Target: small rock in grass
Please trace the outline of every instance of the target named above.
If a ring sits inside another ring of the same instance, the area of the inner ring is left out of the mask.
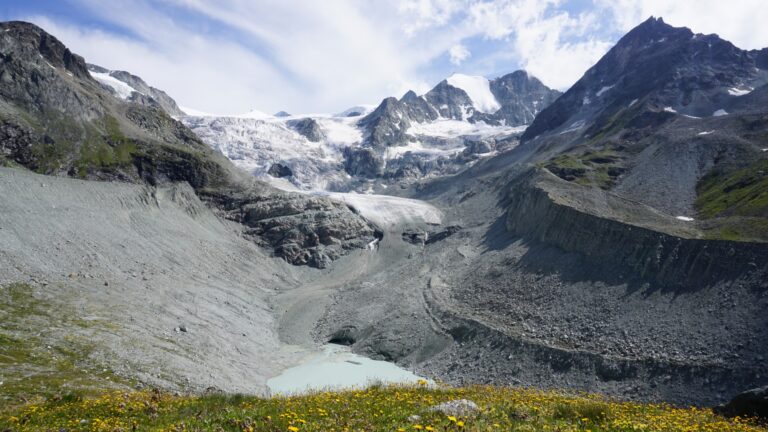
[[[440,412],[448,416],[463,417],[468,417],[474,415],[480,408],[472,401],[463,399],[445,402],[437,405],[430,408],[430,411],[435,411]]]

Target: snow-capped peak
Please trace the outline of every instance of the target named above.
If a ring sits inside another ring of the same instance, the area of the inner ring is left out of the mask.
[[[463,90],[469,97],[472,100],[474,108],[478,111],[491,114],[495,112],[502,107],[491,92],[489,80],[481,76],[472,76],[456,73],[447,78],[447,83],[452,86]]]

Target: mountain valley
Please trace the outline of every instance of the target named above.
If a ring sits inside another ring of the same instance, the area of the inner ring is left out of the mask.
[[[335,114],[214,115],[179,106],[169,95],[130,73],[89,64],[41,28],[25,22],[0,22],[0,255],[0,285],[16,287],[22,297],[41,305],[36,314],[19,312],[18,299],[0,303],[1,327],[0,337],[15,341],[34,340],[43,352],[88,345],[73,362],[80,369],[104,371],[98,385],[127,389],[151,386],[173,391],[269,394],[267,381],[330,344],[345,345],[358,355],[394,363],[427,378],[450,384],[491,384],[598,392],[622,399],[713,406],[768,381],[768,49],[744,51],[715,35],[700,35],[652,17],[629,32],[565,93],[554,90],[523,70],[490,79],[454,73],[421,96],[413,92]],[[30,377],[57,374],[55,366],[32,368],[1,349],[0,385],[25,387]]]

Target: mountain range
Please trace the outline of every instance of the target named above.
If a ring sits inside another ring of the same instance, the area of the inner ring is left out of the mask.
[[[768,290],[768,49],[745,51],[714,35],[700,35],[652,17],[629,32],[565,93],[552,90],[522,70],[494,79],[454,74],[423,95],[412,92],[333,115],[210,115],[182,110],[170,97],[132,74],[92,66],[38,26],[20,22],[0,23],[0,194],[0,213],[0,283],[23,280],[55,309],[87,311],[93,326],[67,320],[38,336],[53,347],[67,343],[62,334],[77,334],[94,343],[82,364],[114,369],[145,384],[198,392],[212,386],[228,391],[267,392],[266,381],[324,343],[343,344],[368,357],[390,361],[448,383],[488,383],[598,391],[624,398],[712,405],[767,382]],[[13,338],[27,338],[39,322],[13,329]]]

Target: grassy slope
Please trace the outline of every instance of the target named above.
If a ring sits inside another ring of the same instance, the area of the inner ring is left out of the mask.
[[[106,324],[81,319],[73,312],[59,306],[54,306],[34,297],[31,285],[18,283],[0,287],[0,406],[13,407],[35,400],[53,399],[75,394],[80,395],[97,394],[109,388],[127,388],[127,382],[92,363],[88,357],[93,348],[86,338],[70,333],[62,340],[52,341],[51,334],[59,329],[72,328],[88,329],[94,326]]]
[[[707,233],[709,237],[733,240],[753,240],[764,241],[768,240],[768,158],[756,162],[746,168],[730,172],[723,173],[715,171],[701,180],[697,188],[698,196],[696,203],[696,208],[702,218],[711,220]]]
[[[252,397],[215,395],[195,397],[179,397],[157,392],[106,393],[96,399],[71,398],[30,405],[0,413],[0,430],[28,431],[47,430],[90,431],[126,431],[130,430],[175,431],[409,431],[638,431],[767,431],[747,420],[726,420],[716,416],[708,409],[685,408],[611,401],[592,395],[577,396],[523,389],[492,387],[476,387],[457,389],[431,389],[415,387],[373,387],[366,390],[335,393],[325,392],[300,397],[263,399]],[[480,405],[481,411],[475,416],[455,418],[428,409],[440,402],[468,398]]]

